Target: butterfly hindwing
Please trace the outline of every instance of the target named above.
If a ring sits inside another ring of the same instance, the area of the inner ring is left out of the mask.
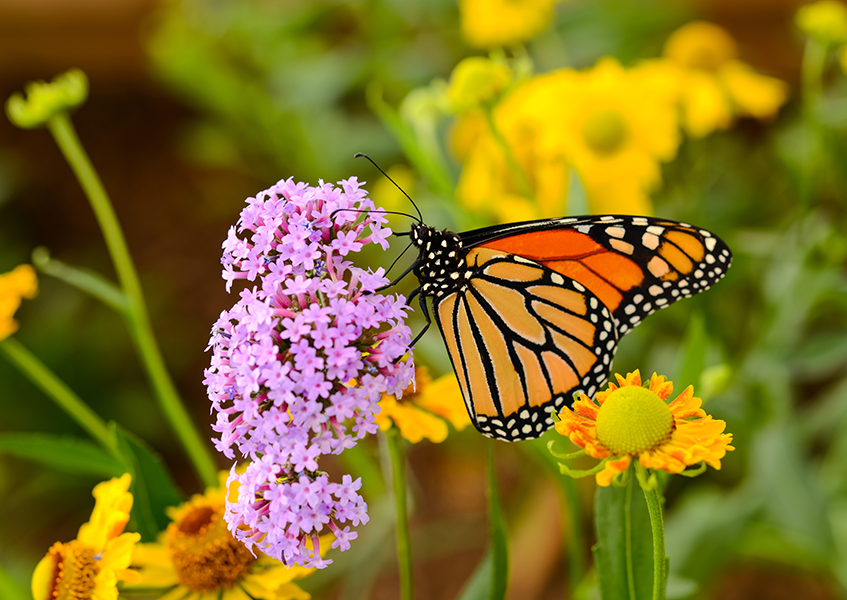
[[[572,403],[574,392],[594,394],[608,377],[618,338],[612,315],[599,299],[582,285],[538,263],[507,253],[479,249],[470,251],[466,257],[468,277],[463,288],[437,298],[433,305],[435,317],[444,338],[472,420],[479,431],[492,437],[510,440],[536,438],[552,426],[551,414]]]

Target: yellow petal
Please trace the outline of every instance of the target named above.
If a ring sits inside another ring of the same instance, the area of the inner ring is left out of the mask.
[[[787,101],[788,86],[780,80],[755,73],[750,67],[738,61],[731,61],[722,67],[719,73],[719,77],[727,89],[732,100],[735,104],[739,114],[752,116],[759,119],[774,117],[778,110]]]
[[[121,533],[129,519],[129,515],[133,502],[132,496],[128,491],[131,481],[131,476],[127,472],[119,478],[114,478],[109,481],[98,484],[94,489],[92,493],[95,498],[95,506],[89,521],[81,526],[77,538],[81,542],[91,547],[101,550],[105,548],[107,542]]]
[[[417,405],[449,421],[456,430],[461,431],[470,424],[470,420],[457,379],[453,372],[442,376],[425,386],[415,400]]]

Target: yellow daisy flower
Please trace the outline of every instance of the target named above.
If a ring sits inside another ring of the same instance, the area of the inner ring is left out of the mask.
[[[447,95],[455,111],[459,112],[474,108],[484,103],[492,102],[510,83],[512,76],[511,70],[507,65],[493,61],[485,57],[468,57],[459,62],[453,70],[447,90]]]
[[[5,274],[0,274],[0,341],[13,334],[18,328],[18,323],[12,318],[19,307],[23,298],[29,299],[34,298],[37,293],[37,281],[35,270],[29,265],[20,265],[10,272]]]
[[[640,374],[638,369],[624,378],[616,374],[618,385],[610,382],[607,391],[598,392],[595,402],[582,394],[571,409],[564,407],[555,426],[557,432],[566,436],[590,456],[604,460],[604,468],[595,475],[597,485],[609,486],[614,476],[627,470],[633,458],[637,458],[642,466],[649,469],[660,469],[670,473],[680,473],[688,466],[703,462],[719,470],[721,466],[720,460],[731,450],[732,435],[724,433],[726,422],[714,419],[701,408],[702,400],[693,396],[693,386],[688,386],[674,401],[666,402],[673,390],[673,383],[654,373],[647,388],[643,387]]]
[[[593,68],[578,72],[564,70],[545,76],[544,98],[538,103],[549,107],[545,112],[545,124],[541,130],[540,153],[546,156],[564,155],[579,175],[593,213],[652,214],[652,207],[648,194],[661,184],[660,163],[675,158],[680,139],[674,107],[675,96],[667,86],[656,84],[655,78],[638,71],[624,69],[616,59],[608,57],[599,61]]]
[[[394,396],[386,395],[379,402],[381,409],[376,416],[376,422],[382,431],[388,430],[392,425],[397,427],[403,437],[412,443],[419,443],[424,437],[437,444],[445,440],[448,434],[447,420],[458,431],[463,430],[470,422],[463,400],[458,382],[454,374],[445,375],[433,381],[425,367],[417,367],[415,377],[416,383],[405,390],[401,399],[397,400]]]
[[[738,50],[735,41],[727,31],[716,25],[705,22],[692,22],[676,30],[668,39],[663,50],[664,64],[649,61],[645,65],[645,69],[663,70],[668,78],[676,83],[683,115],[683,123],[686,130],[692,137],[702,137],[716,130],[729,128],[735,116],[747,116],[759,119],[772,118],[786,101],[788,88],[784,81],[758,74],[748,65],[737,59]]]
[[[451,140],[455,155],[464,163],[456,191],[456,198],[465,209],[476,214],[486,214],[489,218],[501,223],[559,216],[566,211],[569,165],[561,153],[540,153],[539,141],[549,115],[555,108],[551,93],[547,93],[548,80],[543,77],[534,77],[520,85],[499,102],[493,109],[492,120],[502,138],[498,140],[481,110],[464,115],[454,127]],[[520,172],[517,176],[504,148],[505,143]]]
[[[257,557],[231,535],[223,518],[227,494],[233,499],[237,499],[237,485],[230,489],[226,488],[227,472],[221,472],[219,485],[193,497],[182,505],[165,509],[172,522],[155,543],[139,544],[133,558],[133,566],[139,569],[140,580],[134,587],[141,589],[156,589],[161,591],[160,600],[308,600],[311,596],[292,581],[311,575],[314,569],[302,567],[287,567],[284,563],[261,554]],[[324,550],[329,547],[329,541],[320,545]]]
[[[558,0],[459,0],[460,25],[462,34],[466,42],[474,47],[487,48],[520,44],[534,37],[546,28],[552,19],[554,5]]]
[[[847,43],[847,6],[835,0],[820,0],[820,1],[803,6],[798,11],[794,20],[803,33],[825,45],[838,45]]]
[[[54,544],[36,567],[32,579],[32,592],[34,600],[118,600],[117,581],[134,582],[138,580],[138,574],[129,568],[134,548],[141,536],[137,533],[122,533],[128,520],[134,497],[128,491],[132,479],[128,473],[120,477],[98,484],[94,489],[95,505],[90,521],[81,526],[75,541]]]

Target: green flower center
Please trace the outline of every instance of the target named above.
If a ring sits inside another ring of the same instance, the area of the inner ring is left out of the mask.
[[[596,422],[596,430],[599,441],[615,455],[638,454],[654,448],[669,439],[674,429],[674,418],[667,404],[655,393],[645,388],[636,386],[625,386],[614,391],[608,396],[598,412]]]
[[[611,109],[601,109],[591,113],[584,121],[582,131],[584,139],[589,148],[600,154],[611,154],[620,148],[628,136],[628,128],[624,118],[619,112]]]

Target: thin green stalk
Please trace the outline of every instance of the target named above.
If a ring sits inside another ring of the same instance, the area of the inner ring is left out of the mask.
[[[625,540],[626,548],[625,550],[627,581],[629,593],[629,599],[636,600],[633,558],[632,535],[632,503],[633,489],[635,484],[634,479],[636,478],[630,476],[626,486],[626,492],[624,510]]]
[[[568,565],[570,597],[574,597],[577,588],[582,580],[585,570],[585,562],[583,552],[585,542],[582,527],[582,513],[579,492],[575,480],[567,476],[559,478],[567,500],[567,506],[562,509],[568,514],[564,515],[563,523],[567,523],[568,530],[567,535],[570,548]]]
[[[164,361],[153,334],[139,280],[130,256],[123,233],[105,189],[78,138],[67,114],[61,112],[49,120],[48,127],[79,181],[89,200],[102,231],[122,288],[128,300],[125,314],[130,332],[146,369],[160,407],[163,413],[185,449],[198,474],[207,487],[217,484],[217,469],[208,445],[199,434],[180,399],[165,366]]]
[[[30,381],[44,392],[64,411],[106,449],[112,453],[118,455],[117,445],[106,424],[100,417],[59,378],[25,347],[12,336],[0,342],[0,352],[27,377]]]
[[[397,533],[397,553],[400,581],[400,600],[413,600],[413,566],[407,509],[405,462],[405,454],[403,444],[403,439],[398,428],[393,426],[387,432],[392,468],[393,489],[396,507]]]
[[[804,49],[801,74],[802,82],[802,104],[805,129],[806,158],[799,196],[804,207],[810,207],[817,166],[818,149],[823,133],[820,121],[820,106],[823,94],[823,79],[825,70],[828,46],[810,37]]]
[[[665,600],[665,592],[667,576],[666,567],[665,547],[661,496],[657,487],[653,486],[651,490],[644,489],[645,496],[650,517],[653,542],[653,568],[654,572],[652,600]]]
[[[823,79],[828,49],[826,45],[809,37],[805,47],[802,60],[802,81],[803,103],[807,111],[816,111],[822,95]]]
[[[491,134],[502,150],[511,174],[520,193],[529,199],[534,199],[535,196],[532,185],[527,175],[514,154],[508,141],[500,130],[495,121],[492,108],[486,105],[483,109]]]

